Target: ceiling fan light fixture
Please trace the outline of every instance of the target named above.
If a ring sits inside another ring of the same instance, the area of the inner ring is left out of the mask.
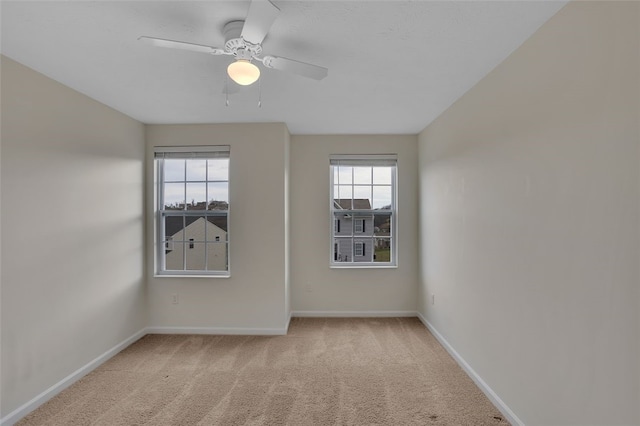
[[[227,69],[227,72],[230,78],[239,85],[247,86],[252,84],[258,80],[260,76],[260,72],[259,68],[248,60],[244,59],[239,59],[229,65]]]

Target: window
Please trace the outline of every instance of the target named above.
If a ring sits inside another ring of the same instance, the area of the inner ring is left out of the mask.
[[[199,147],[156,147],[155,153],[157,214],[156,219],[157,246],[156,271],[158,275],[229,275],[229,237],[228,233],[229,195],[229,146],[201,146]]]
[[[395,266],[397,262],[396,247],[396,186],[397,160],[395,155],[337,155],[330,158],[331,199],[332,239],[331,267],[370,267]]]

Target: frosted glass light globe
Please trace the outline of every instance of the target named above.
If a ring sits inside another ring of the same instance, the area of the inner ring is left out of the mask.
[[[260,76],[260,71],[258,67],[247,60],[239,59],[229,65],[227,69],[228,74],[231,79],[238,84],[243,86],[250,85],[257,81]]]

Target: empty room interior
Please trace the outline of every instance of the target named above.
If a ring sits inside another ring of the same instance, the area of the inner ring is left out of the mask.
[[[0,291],[0,424],[392,424],[640,425],[640,2],[626,1],[244,1],[81,1],[1,1]],[[186,362],[164,357],[172,341],[180,343]],[[462,381],[471,388],[437,388],[431,378]],[[439,368],[422,365],[421,356],[439,359]],[[164,374],[141,388],[143,374]],[[176,394],[165,405],[155,391]],[[106,387],[109,380],[118,382],[119,393]],[[197,408],[185,413],[186,399]]]

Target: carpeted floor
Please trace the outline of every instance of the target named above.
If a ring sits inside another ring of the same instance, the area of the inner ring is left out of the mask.
[[[26,417],[18,425],[354,425],[504,425],[509,424],[434,338],[416,318],[293,318],[287,336],[261,337],[249,336],[147,335]]]

